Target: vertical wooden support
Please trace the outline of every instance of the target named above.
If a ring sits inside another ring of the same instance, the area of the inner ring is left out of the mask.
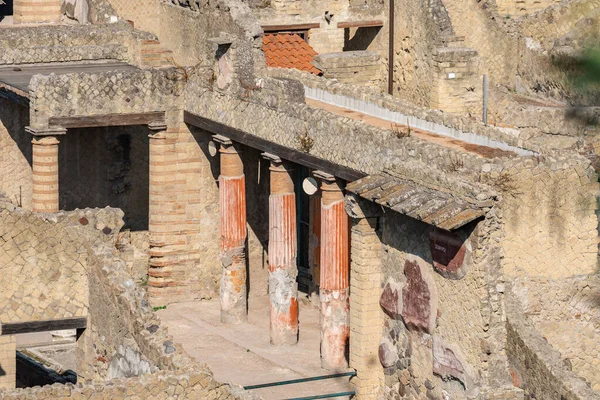
[[[321,179],[322,203],[321,215],[320,290],[321,316],[321,363],[323,368],[330,370],[346,369],[348,365],[347,357],[349,333],[349,218],[345,212],[344,205],[343,183],[331,176],[321,173],[314,173]]]
[[[293,170],[288,163],[283,163],[280,158],[269,154],[263,156],[271,161],[270,170],[269,225],[269,243],[268,247],[269,261],[270,324],[270,342],[274,345],[296,344],[298,340],[298,331],[297,258],[296,198],[294,190]]]
[[[220,292],[221,308],[221,321],[225,323],[239,323],[247,321],[247,257],[246,250],[247,228],[245,182],[244,167],[240,155],[241,149],[228,140],[220,140],[220,165],[221,169],[219,180],[220,206],[221,260],[223,268]]]
[[[59,142],[56,136],[49,135],[45,132],[34,130],[27,128],[27,131],[35,135],[32,142],[33,197],[32,195],[33,212],[52,213],[58,212],[59,208],[59,169],[58,148]],[[53,129],[52,133],[60,133],[64,134],[67,131],[63,129]]]

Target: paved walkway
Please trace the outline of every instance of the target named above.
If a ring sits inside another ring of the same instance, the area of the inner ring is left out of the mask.
[[[300,301],[300,339],[298,345],[285,347],[274,347],[269,344],[269,300],[267,296],[250,300],[249,322],[241,325],[225,325],[220,322],[220,304],[218,299],[198,302],[173,304],[158,312],[162,321],[167,324],[170,333],[176,342],[181,343],[188,354],[209,366],[217,380],[243,386],[330,374],[332,372],[321,369],[319,347],[320,342],[319,311],[305,301]],[[279,387],[254,390],[253,392],[268,400],[278,400],[295,397],[351,391],[347,378],[333,379]]]

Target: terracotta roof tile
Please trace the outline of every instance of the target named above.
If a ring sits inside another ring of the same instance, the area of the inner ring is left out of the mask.
[[[292,34],[286,33],[284,34],[265,34],[263,37],[263,50],[265,54],[267,65],[272,67],[287,68],[293,68],[310,72],[314,74],[321,74],[321,71],[315,67],[312,63],[317,53],[312,47],[297,34]]]

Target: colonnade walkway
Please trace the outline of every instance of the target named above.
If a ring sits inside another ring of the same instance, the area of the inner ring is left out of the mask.
[[[308,303],[305,295],[299,293],[299,313],[300,337],[297,345],[273,346],[269,343],[269,324],[270,302],[268,296],[249,299],[248,322],[237,324],[223,324],[220,319],[220,303],[219,298],[205,301],[171,304],[165,309],[157,312],[162,321],[168,326],[169,334],[173,336],[175,342],[182,344],[186,352],[200,362],[208,364],[218,381],[231,383],[243,386],[324,375],[328,375],[335,372],[322,369],[319,350],[320,336],[319,311],[317,307]],[[279,400],[296,397],[352,391],[347,377],[313,382],[253,390],[252,392],[267,400]]]

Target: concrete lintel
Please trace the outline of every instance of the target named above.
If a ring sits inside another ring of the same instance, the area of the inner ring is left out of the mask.
[[[25,127],[25,131],[35,136],[49,136],[64,135],[67,133],[67,129],[59,126],[50,126],[46,128],[34,128],[30,126]]]

